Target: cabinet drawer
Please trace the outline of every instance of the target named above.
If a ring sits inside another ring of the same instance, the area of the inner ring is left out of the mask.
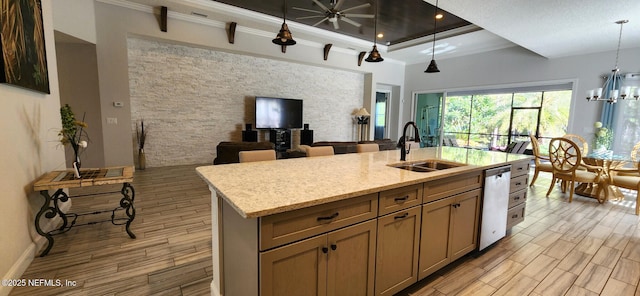
[[[509,198],[508,209],[526,202],[527,192],[526,188],[518,191],[510,193]]]
[[[522,190],[527,188],[528,183],[527,178],[528,180],[528,175],[524,175],[516,177],[512,177],[510,183],[510,192],[512,193],[517,191]]]
[[[445,178],[424,183],[424,203],[430,202],[450,196],[460,193],[479,188],[482,186],[482,173],[479,171],[466,174]]]
[[[380,216],[417,205],[422,204],[423,194],[423,184],[413,185],[384,191],[380,192],[379,201],[379,214]]]
[[[508,211],[507,222],[507,229],[509,229],[524,220],[525,212],[525,205],[527,205],[523,203],[523,204],[517,206],[513,208]]]
[[[529,171],[529,166],[530,162],[528,159],[527,161],[523,161],[515,163],[512,164],[511,175],[513,177],[524,175],[527,175]]]
[[[363,196],[349,199],[278,214],[267,216],[260,218],[260,250],[264,250],[313,236],[322,233],[350,225],[376,217],[378,212],[378,193],[373,193]]]

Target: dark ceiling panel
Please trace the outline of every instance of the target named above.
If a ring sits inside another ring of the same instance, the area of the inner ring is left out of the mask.
[[[378,43],[390,45],[433,34],[433,18],[435,7],[421,0],[379,0],[378,22],[377,29],[384,34],[384,38],[376,40]],[[353,17],[352,20],[361,24],[360,28],[343,21],[339,21],[339,29],[335,30],[332,23],[328,21],[321,22],[315,27],[340,33],[361,39],[373,41],[374,36],[374,18],[359,18]],[[282,18],[284,1],[280,0],[217,0],[215,1]],[[302,11],[292,8],[296,7],[321,12],[321,8],[311,0],[287,0],[287,19],[312,26],[323,18],[298,19],[296,18],[318,15],[311,12]],[[444,19],[438,21],[436,32],[440,32],[468,25],[470,23],[443,10]],[[372,4],[368,7],[347,11],[352,14],[375,14],[376,0],[345,0],[339,10],[346,9],[367,3]],[[318,0],[327,7],[332,7],[331,0]]]

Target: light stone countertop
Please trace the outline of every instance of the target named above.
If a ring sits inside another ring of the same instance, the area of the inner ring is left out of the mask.
[[[428,159],[435,159],[462,163],[468,165],[454,168],[426,173],[416,172],[390,167],[389,164],[400,164],[400,150],[394,150],[366,153],[354,153],[331,156],[283,159],[270,161],[204,166],[196,168],[198,173],[218,195],[229,203],[244,218],[255,218],[345,199],[450,176],[454,174],[476,171],[499,166],[532,157],[526,155],[452,147],[434,147],[432,148],[412,149],[407,156],[407,162],[415,162]]]

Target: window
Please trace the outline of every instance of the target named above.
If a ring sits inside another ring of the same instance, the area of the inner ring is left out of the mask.
[[[549,87],[549,90],[528,90],[505,92],[495,91],[457,93],[451,93],[446,97],[443,130],[444,137],[455,137],[459,146],[463,146],[484,149],[503,149],[511,142],[523,140],[528,141],[529,134],[537,135],[542,141],[542,150],[551,138],[564,135],[567,130],[572,91],[570,85],[563,85],[559,87]]]

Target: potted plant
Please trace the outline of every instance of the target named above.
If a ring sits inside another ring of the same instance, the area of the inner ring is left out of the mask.
[[[87,147],[88,143],[87,144],[88,137],[84,128],[88,127],[84,119],[84,114],[82,121],[77,121],[71,107],[67,104],[66,104],[60,108],[61,119],[62,123],[62,128],[59,133],[60,141],[63,145],[70,145],[74,152],[74,159],[72,163],[72,167],[76,178],[80,178],[80,173],[79,173],[81,165],[80,157],[80,149],[83,149]]]
[[[139,169],[144,170],[146,167],[146,157],[144,152],[144,148],[146,137],[146,132],[144,126],[144,121],[142,120],[139,126],[136,122],[136,136],[138,147],[138,161]]]

